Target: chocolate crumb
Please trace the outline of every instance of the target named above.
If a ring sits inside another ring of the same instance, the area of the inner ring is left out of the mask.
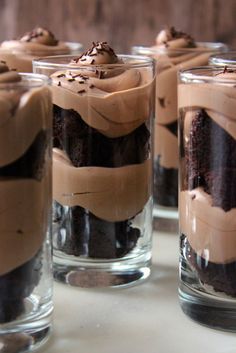
[[[61,86],[61,82],[59,80],[58,85],[59,86]]]
[[[57,76],[58,78],[65,77],[65,74],[61,73],[63,74],[60,74]]]
[[[99,79],[103,79],[104,77],[104,71],[99,71],[98,73],[98,77]]]
[[[72,78],[67,80],[69,81],[67,82],[71,82],[75,81],[75,78]]]
[[[227,71],[227,66],[225,66],[223,72],[224,73],[228,72]]]
[[[92,83],[90,86],[89,84],[89,88],[91,88],[91,89],[95,87]]]
[[[162,98],[158,97],[159,104],[160,104],[162,108],[165,108],[166,107],[165,102],[165,98],[164,97]]]
[[[86,92],[86,90],[84,89],[82,90],[80,90],[76,93],[81,94],[82,94]]]
[[[191,196],[191,197],[193,201],[196,197],[196,196],[195,194]]]

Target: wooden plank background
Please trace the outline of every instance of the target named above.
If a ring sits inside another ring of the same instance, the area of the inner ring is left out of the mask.
[[[117,52],[129,52],[131,45],[143,44],[148,45],[152,44],[158,31],[165,25],[173,25],[177,28],[187,32],[199,41],[222,41],[236,48],[235,18],[236,10],[236,0],[38,0],[0,0],[0,41],[17,37],[37,25],[45,26],[54,32],[57,37],[63,40],[80,41],[87,47],[92,41],[105,40],[109,42]]]

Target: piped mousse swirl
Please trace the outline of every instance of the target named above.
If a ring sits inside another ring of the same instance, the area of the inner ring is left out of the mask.
[[[204,117],[205,131],[210,123],[212,127],[206,138],[208,140],[214,138],[208,162],[207,156],[200,158],[204,159],[203,163],[196,160],[201,175],[197,176],[198,180],[205,178],[204,185],[195,185],[191,173],[187,177],[191,184],[188,187],[184,186],[180,193],[180,226],[181,232],[187,236],[188,241],[195,252],[205,259],[214,263],[221,263],[226,264],[236,260],[236,205],[234,196],[230,195],[233,191],[232,187],[235,183],[236,167],[234,162],[235,158],[236,144],[236,91],[235,87],[236,77],[236,70],[226,69],[212,78],[210,83],[192,83],[179,85],[179,107],[184,115],[183,122],[184,126],[183,141],[187,149],[187,152],[190,159],[190,163],[194,163],[195,143],[193,147],[193,125],[200,124],[200,117]],[[204,134],[203,129],[197,134]],[[205,148],[207,148],[207,141],[205,141]],[[214,157],[214,150],[218,152]],[[223,150],[226,155],[221,155]],[[198,144],[200,149],[200,141]],[[195,170],[193,166],[191,170]]]
[[[38,252],[42,245],[46,233],[47,215],[49,203],[45,197],[45,187],[47,191],[47,198],[50,193],[49,184],[50,168],[45,160],[45,152],[49,142],[47,137],[51,124],[50,91],[44,86],[28,90],[21,77],[18,73],[10,71],[4,63],[0,63],[0,182],[0,239],[1,243],[0,250],[0,275],[7,273],[28,261]]]
[[[53,103],[63,109],[76,111],[87,125],[97,131],[106,138],[115,139],[130,134],[150,119],[150,112],[153,88],[153,80],[150,72],[143,68],[131,68],[123,62],[105,42],[97,42],[87,51],[70,63],[71,69],[55,72],[51,77],[52,81]],[[72,206],[80,206],[87,209],[99,218],[112,222],[126,220],[133,217],[143,209],[151,194],[150,186],[151,164],[149,159],[142,163],[110,168],[96,166],[84,167],[75,167],[64,151],[54,148],[53,157],[53,191],[54,199],[63,205]],[[115,198],[115,207],[112,207],[111,200]]]
[[[0,47],[0,59],[5,60],[10,68],[15,69],[21,72],[32,72],[32,60],[38,57],[57,55],[70,54],[70,49],[66,43],[61,41],[57,40],[52,32],[47,29],[41,27],[37,27],[31,31],[26,33],[18,39],[14,40],[7,40],[3,42]]]

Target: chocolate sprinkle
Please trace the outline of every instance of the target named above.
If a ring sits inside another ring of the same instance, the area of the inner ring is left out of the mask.
[[[87,60],[86,56],[93,57],[94,57],[98,55],[99,54],[104,55],[104,53],[107,53],[112,56],[116,59],[118,60],[118,58],[114,51],[107,43],[108,42],[92,42],[92,47],[90,48],[79,56],[78,58],[73,59],[73,62],[78,63],[78,61],[82,61],[82,62]],[[94,58],[91,63],[89,63],[93,65],[95,62]]]
[[[82,90],[80,90],[76,93],[82,94],[86,92],[86,90],[84,89]]]

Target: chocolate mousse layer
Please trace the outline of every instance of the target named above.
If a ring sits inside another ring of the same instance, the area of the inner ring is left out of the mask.
[[[41,27],[37,27],[31,31],[26,33],[18,39],[14,40],[8,40],[3,42],[0,46],[0,59],[6,61],[8,65],[11,69],[16,69],[20,72],[32,72],[32,60],[38,57],[57,55],[70,54],[70,49],[66,43],[58,40],[55,38],[54,34],[47,29]]]
[[[157,60],[157,74],[158,84],[156,92],[155,150],[154,165],[155,172],[154,187],[154,201],[161,206],[178,207],[178,168],[179,162],[178,158],[177,115],[177,72],[181,69],[185,69],[196,66],[207,65],[209,56],[215,49],[214,47],[203,43],[198,43],[189,35],[181,31],[177,31],[174,27],[163,29],[157,36],[155,46],[151,47],[150,51]]]
[[[39,282],[42,270],[42,246],[46,231],[49,202],[44,198],[45,187],[50,195],[48,180],[50,176],[46,170],[49,162],[44,159],[49,146],[50,108],[49,92],[47,88],[43,87],[28,90],[20,75],[15,72],[11,72],[4,63],[0,63],[0,145],[1,149],[0,158],[0,239],[1,243],[0,250],[0,323],[8,322],[16,319],[25,312],[25,300],[33,291]],[[6,88],[7,83],[11,86]]]
[[[202,283],[212,286],[216,292],[221,292],[234,297],[236,296],[236,281],[235,277],[236,263],[236,164],[236,123],[235,119],[236,97],[235,83],[236,77],[236,72],[227,69],[215,75],[215,83],[179,84],[179,105],[181,109],[180,134],[181,156],[181,180],[180,203],[180,231],[186,238],[186,246],[185,251],[186,259],[198,275]]]
[[[56,248],[71,255],[102,259],[109,259],[122,257],[134,249],[141,234],[140,229],[135,227],[132,222],[135,216],[143,210],[150,197],[151,188],[150,131],[147,123],[151,115],[150,107],[153,84],[150,73],[140,69],[127,68],[110,47],[104,42],[97,42],[80,57],[71,62],[72,70],[56,72],[51,76],[53,83],[52,87],[54,104],[54,148],[53,159],[54,169],[53,182],[55,206],[54,218],[57,226],[56,243]],[[108,69],[107,64],[117,64],[117,68]],[[66,229],[66,235],[62,234],[62,229]]]

